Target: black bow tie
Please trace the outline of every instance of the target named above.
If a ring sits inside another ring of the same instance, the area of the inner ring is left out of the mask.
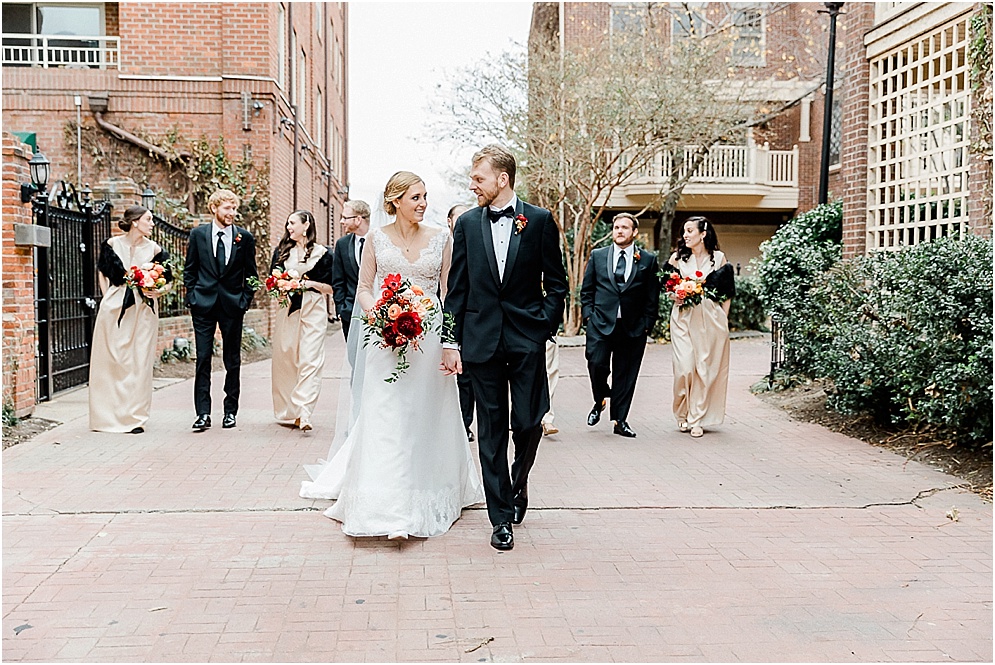
[[[507,217],[514,217],[514,208],[510,206],[509,207],[496,211],[489,207],[488,206],[487,213],[489,218],[492,223],[498,222],[501,219]]]

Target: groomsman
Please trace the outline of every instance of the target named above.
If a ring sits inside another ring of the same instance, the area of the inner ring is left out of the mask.
[[[589,427],[598,424],[607,399],[610,399],[610,417],[615,422],[614,433],[626,437],[635,437],[636,433],[628,426],[627,419],[648,334],[652,330],[658,315],[660,283],[657,275],[659,268],[656,255],[634,245],[639,223],[630,213],[619,213],[614,218],[612,231],[613,245],[593,251],[587,264],[581,291],[582,316],[586,327],[586,355],[595,404],[587,418]],[[609,373],[612,377],[610,388],[608,383]]]
[[[254,291],[246,280],[257,275],[255,256],[255,241],[249,231],[234,224],[240,200],[234,192],[222,189],[211,195],[207,205],[214,216],[212,223],[198,226],[190,232],[183,277],[186,290],[186,304],[190,309],[195,336],[196,356],[194,395],[197,417],[192,427],[199,432],[211,427],[211,371],[215,331],[220,328],[222,339],[222,354],[225,371],[223,428],[235,428],[240,392],[240,378],[242,326],[244,315],[252,303]]]
[[[344,337],[348,340],[349,331],[358,283],[361,260],[370,225],[370,207],[366,202],[359,200],[346,202],[343,207],[341,221],[346,234],[335,243],[333,252],[332,285],[336,313],[340,320]]]
[[[457,381],[462,418],[466,429],[467,435],[469,441],[474,441],[474,435],[471,429],[474,413],[474,397],[472,385],[469,376],[465,373],[457,374]],[[464,205],[455,205],[449,211],[447,217],[450,233],[454,232],[456,220],[460,216],[465,212],[470,209],[470,206]]]
[[[511,550],[514,545],[512,524],[521,524],[528,508],[528,478],[542,435],[541,419],[550,407],[545,362],[545,343],[557,333],[568,288],[560,245],[560,232],[550,212],[517,199],[514,189],[517,160],[502,146],[488,145],[472,157],[470,187],[480,206],[464,213],[456,221],[445,311],[449,319],[442,365],[447,374],[467,372],[472,382],[476,401],[478,446],[488,514],[493,529],[490,544],[498,550]],[[509,474],[509,414],[514,446],[514,457]]]

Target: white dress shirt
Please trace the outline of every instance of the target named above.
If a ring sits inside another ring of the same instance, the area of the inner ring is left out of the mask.
[[[612,252],[609,253],[610,257],[610,262],[608,268],[609,277],[613,280],[615,279],[614,273],[619,259],[620,254],[625,257],[625,280],[628,281],[634,265],[634,254],[635,244],[631,243],[627,248],[623,249],[616,244],[612,244]],[[621,307],[619,307],[617,314],[617,318],[622,318]]]
[[[366,236],[360,236],[354,234],[354,252],[357,264],[361,266],[361,253],[360,248],[362,247],[365,252],[365,242]],[[363,243],[359,242],[362,238]]]
[[[513,229],[515,228],[514,217],[505,216],[496,222],[490,223],[492,238],[498,270],[499,278],[503,281],[508,252]],[[490,209],[496,211],[504,209],[510,206],[513,210],[517,210],[517,195],[513,195],[511,199],[505,206],[498,207],[491,205]]]
[[[217,246],[218,232],[222,233],[222,241],[225,248],[225,266],[230,261],[232,254],[233,239],[234,225],[223,227],[219,226],[216,221],[213,221],[211,239],[212,252],[217,259]]]

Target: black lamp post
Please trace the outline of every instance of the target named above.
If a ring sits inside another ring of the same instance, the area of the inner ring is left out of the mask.
[[[29,168],[31,183],[26,183],[21,185],[21,201],[25,203],[29,202],[36,193],[45,192],[50,175],[50,162],[41,152],[36,152],[29,162]]]
[[[820,169],[819,192],[819,204],[827,204],[828,192],[829,157],[831,139],[834,84],[837,18],[845,2],[824,2],[826,9],[818,12],[828,14],[830,18],[830,28],[828,50],[826,81],[826,89],[824,97],[822,151]]]
[[[150,211],[154,211],[155,201],[155,193],[148,185],[142,193],[141,198],[142,204],[146,209]]]

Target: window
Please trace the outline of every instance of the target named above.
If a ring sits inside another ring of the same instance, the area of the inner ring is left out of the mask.
[[[308,75],[306,53],[302,49],[299,54],[299,62],[297,74],[297,79],[298,93],[297,100],[299,121],[302,127],[306,127],[307,109],[307,81]]]
[[[765,62],[764,48],[765,44],[765,19],[763,10],[755,6],[734,6],[732,13],[732,23],[736,32],[733,47],[733,59],[736,64],[743,66],[763,66]]]
[[[286,80],[285,76],[286,62],[286,10],[283,4],[278,5],[277,38],[277,82],[280,88],[285,88]]]
[[[673,16],[672,35],[674,41],[691,37],[701,37],[704,32],[705,22],[704,18],[705,8],[703,3],[678,3],[671,6],[670,10]]]
[[[870,61],[867,245],[869,251],[893,249],[922,243],[946,236],[963,237],[967,231],[968,216],[969,128],[971,92],[969,81],[970,67],[967,60],[968,18],[962,16],[902,44]]]
[[[314,3],[314,25],[319,39],[321,39],[323,35],[324,14],[323,9],[324,3],[319,1]]]
[[[316,120],[315,124],[316,128],[316,143],[320,151],[325,155],[325,149],[323,144],[323,140],[325,116],[323,101],[323,94],[321,88],[318,88],[316,92],[316,105],[315,114]]]
[[[842,96],[843,90],[838,87],[834,91],[832,106],[831,128],[829,148],[829,165],[837,165],[841,163],[842,131]]]
[[[612,36],[625,34],[640,35],[645,34],[647,3],[612,3],[610,7],[611,31]]]
[[[22,38],[10,36],[3,38],[3,65],[24,66],[102,68],[117,65],[118,37],[105,37],[104,4],[81,4],[3,3],[3,34],[8,35],[21,34],[35,36]]]

